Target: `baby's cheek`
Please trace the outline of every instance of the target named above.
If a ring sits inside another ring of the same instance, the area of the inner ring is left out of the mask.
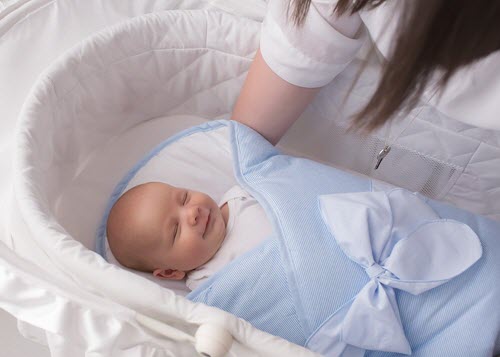
[[[211,257],[207,256],[209,255],[208,248],[201,244],[192,243],[186,248],[188,249],[187,256],[190,262],[193,264],[198,266],[203,264]]]

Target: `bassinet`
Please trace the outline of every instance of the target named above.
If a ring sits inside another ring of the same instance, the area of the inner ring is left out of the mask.
[[[13,251],[2,245],[3,274],[2,297],[9,291],[10,303],[1,305],[24,323],[24,333],[49,345],[54,356],[78,356],[90,351],[97,356],[127,355],[144,356],[193,355],[195,342],[203,343],[205,328],[209,335],[220,333],[223,345],[228,332],[233,338],[231,355],[307,356],[313,353],[255,329],[245,322],[219,310],[191,303],[169,291],[108,264],[89,249],[93,246],[94,230],[109,194],[125,170],[154,145],[173,133],[204,120],[224,117],[230,112],[258,42],[259,22],[214,11],[187,11],[183,9],[211,7],[206,2],[170,2],[166,5],[151,1],[137,9],[127,8],[128,14],[119,13],[125,8],[110,1],[106,17],[77,31],[68,32],[67,44],[72,44],[92,31],[141,12],[154,13],[106,29],[70,50],[45,71],[26,100],[20,119],[15,149],[14,196],[6,243]],[[288,151],[368,174],[496,218],[500,209],[490,188],[499,188],[497,176],[463,194],[479,174],[492,168],[499,155],[497,134],[448,121],[430,108],[421,112],[421,118],[402,140],[392,159],[385,161],[385,171],[374,172],[369,168],[382,144],[377,135],[367,138],[342,133],[343,120],[367,98],[376,80],[376,69],[368,68],[349,100],[341,103],[358,66],[354,64],[325,90],[285,138],[282,145]],[[0,32],[5,40],[0,47],[1,58],[12,49],[16,31],[20,33],[28,18],[34,28],[42,28],[43,21],[59,12],[76,15],[82,10],[96,10],[98,2],[79,3],[33,0],[3,16]],[[37,59],[22,59],[33,64],[9,106],[2,109],[7,118],[15,116],[24,97],[26,86],[38,71],[53,60],[65,47],[60,45]],[[415,140],[415,135],[438,137],[454,144],[438,153],[440,140],[426,142],[425,147],[418,147],[424,140]],[[412,167],[401,173],[395,167],[402,158],[408,159]],[[230,2],[218,2],[227,10],[242,10]],[[182,11],[155,12],[165,8],[182,8]],[[200,325],[204,326],[196,340],[192,337]],[[12,120],[5,124],[6,132],[12,132]],[[364,149],[354,155],[354,150],[361,142]],[[449,128],[464,129],[459,136]],[[50,309],[50,320],[43,313],[44,309]],[[487,191],[491,194],[487,201],[481,199]],[[486,169],[483,158],[489,159]],[[7,176],[4,187],[11,182]]]

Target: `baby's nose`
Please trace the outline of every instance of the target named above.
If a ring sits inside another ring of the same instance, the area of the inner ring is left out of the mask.
[[[196,224],[199,219],[199,207],[197,206],[191,206],[186,208],[185,213],[186,213],[185,217],[187,221],[190,225],[196,225]]]
[[[188,211],[187,218],[190,225],[195,226],[199,224],[203,214],[203,208],[197,205],[188,208]]]

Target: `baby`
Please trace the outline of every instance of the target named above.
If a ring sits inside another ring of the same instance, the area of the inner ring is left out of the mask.
[[[179,280],[187,277],[187,286],[192,290],[223,266],[239,255],[255,246],[271,233],[271,228],[262,209],[256,200],[238,186],[234,187],[225,194],[219,205],[209,196],[203,193],[158,182],[150,182],[135,187],[124,193],[111,209],[107,223],[107,236],[111,251],[120,264],[129,268],[145,272],[151,272],[156,278]]]

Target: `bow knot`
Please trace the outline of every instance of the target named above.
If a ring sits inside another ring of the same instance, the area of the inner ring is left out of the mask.
[[[373,263],[372,265],[365,269],[365,271],[370,279],[374,279],[377,278],[384,273],[385,273],[386,269],[383,268],[383,267],[376,263]]]

